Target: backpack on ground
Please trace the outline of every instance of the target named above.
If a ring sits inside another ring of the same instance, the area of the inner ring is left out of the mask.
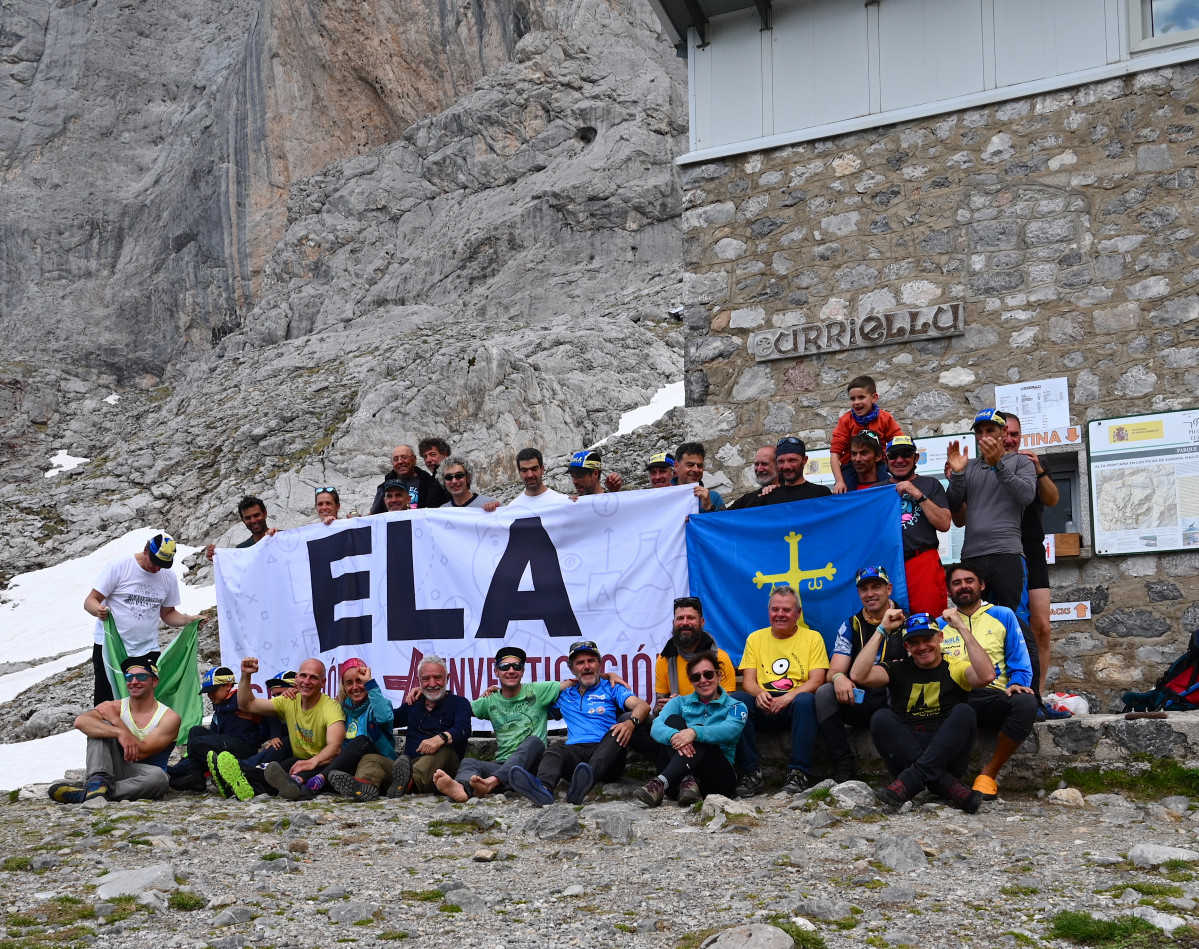
[[[1123,696],[1124,711],[1181,711],[1199,709],[1199,628],[1191,634],[1186,652],[1175,660],[1158,680],[1153,690],[1148,692],[1126,692]]]

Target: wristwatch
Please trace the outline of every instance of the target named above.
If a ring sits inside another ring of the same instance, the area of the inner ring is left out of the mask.
[[[629,720],[632,721],[635,727],[641,725],[641,720],[635,715],[631,715]]]

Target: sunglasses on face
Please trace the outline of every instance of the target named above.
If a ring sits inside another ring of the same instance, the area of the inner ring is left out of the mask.
[[[520,662],[511,661],[497,664],[496,668],[500,671],[519,671],[523,670],[524,664]]]
[[[124,678],[127,683],[134,682],[146,682],[151,678],[151,674],[144,672],[138,673],[125,673]]]
[[[688,678],[693,683],[698,683],[702,680],[711,680],[715,678],[716,674],[714,670],[708,669],[689,674]]]
[[[448,481],[464,480],[468,477],[465,472],[445,473],[445,480]]]
[[[702,604],[698,597],[689,597],[681,597],[674,600],[673,606],[675,610],[682,608],[689,608],[698,610]]]
[[[909,451],[898,451],[896,452],[890,452],[886,454],[889,459],[904,458],[915,458],[917,453]]]

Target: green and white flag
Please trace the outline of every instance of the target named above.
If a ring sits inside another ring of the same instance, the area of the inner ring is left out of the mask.
[[[202,724],[204,712],[198,672],[198,619],[182,629],[176,638],[167,646],[158,659],[159,680],[155,691],[156,699],[174,710],[182,719],[177,743],[185,744],[191,728]],[[128,656],[125,646],[110,615],[104,620],[105,636],[103,659],[114,696],[118,699],[127,698],[128,692],[120,665]]]

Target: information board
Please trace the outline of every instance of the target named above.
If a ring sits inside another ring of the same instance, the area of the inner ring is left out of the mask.
[[[1105,555],[1199,549],[1199,410],[1178,411],[1091,421],[1088,427],[1088,448],[1094,553]]]

